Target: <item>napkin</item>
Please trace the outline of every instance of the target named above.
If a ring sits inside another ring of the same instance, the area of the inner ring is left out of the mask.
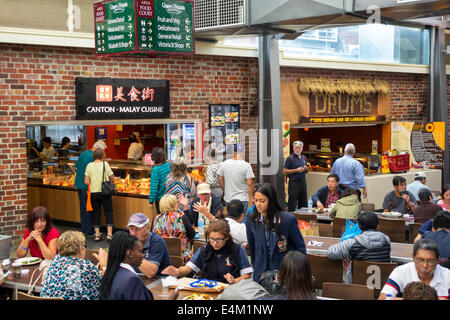
[[[323,246],[324,243],[323,242],[313,241],[315,240],[310,240],[307,245],[312,246],[316,246],[320,247]]]
[[[178,282],[177,278],[172,276],[169,276],[165,278],[162,278],[162,283],[163,287],[167,287],[171,285],[177,286]]]

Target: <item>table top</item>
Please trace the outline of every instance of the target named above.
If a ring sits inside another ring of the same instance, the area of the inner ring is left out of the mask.
[[[315,236],[309,236],[305,235],[303,236],[307,250],[307,253],[314,254],[322,255],[326,255],[328,248],[332,245],[336,244],[340,242],[340,238],[327,237]],[[399,243],[391,242],[391,259],[393,262],[404,263],[412,262],[413,244]],[[310,244],[310,241],[323,242],[323,246],[314,246]]]
[[[308,211],[304,209],[300,209],[294,212],[295,213],[296,213],[304,215],[316,215],[318,221],[325,221],[329,222],[333,221],[333,218],[330,218],[328,214],[329,212],[320,213],[312,212],[308,212]],[[387,219],[400,220],[404,220],[406,226],[411,225],[409,224],[414,224],[414,217],[403,217],[405,216],[397,217],[393,217],[385,216],[384,217],[383,212],[375,212],[378,216]]]
[[[28,274],[21,274],[21,277],[17,279],[13,278],[11,273],[5,278],[5,282],[2,285],[3,287],[17,290],[28,291],[29,287],[30,279],[34,271],[39,268],[39,264],[30,266],[22,267],[22,270],[29,270]],[[41,292],[43,288],[41,284],[41,279],[39,279],[34,288],[32,292]],[[39,274],[39,271],[36,271],[33,277],[33,283]]]
[[[143,280],[146,286],[152,293],[155,300],[168,300],[170,293],[175,289],[170,289],[167,287],[163,287],[162,283],[162,279],[166,277],[163,276],[161,277],[156,277],[152,279],[145,279]],[[177,300],[182,300],[186,297],[191,295],[195,292],[189,290],[185,290],[181,289],[178,296]],[[215,300],[220,293],[214,293],[208,292],[207,294]]]

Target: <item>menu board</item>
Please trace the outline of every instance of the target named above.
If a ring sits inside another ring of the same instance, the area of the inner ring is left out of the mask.
[[[217,130],[217,134],[212,133],[211,139],[211,143],[215,148],[217,152],[225,152],[225,145],[233,145],[239,143],[240,115],[240,108],[239,104],[210,104],[210,128]]]
[[[407,151],[411,155],[410,160],[411,164],[416,167],[434,168],[443,169],[445,150],[445,122],[420,123],[410,122],[391,122],[391,149],[396,149],[399,151]]]
[[[437,169],[443,169],[445,150],[445,122],[434,122],[430,123],[415,124],[411,133],[411,145],[413,160],[416,164]]]
[[[192,0],[111,0],[94,3],[96,55],[101,56],[131,54],[135,55],[144,54],[162,53],[193,54],[195,50],[194,33],[194,6]]]

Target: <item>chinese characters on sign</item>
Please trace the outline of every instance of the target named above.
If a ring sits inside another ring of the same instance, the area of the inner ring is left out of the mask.
[[[194,14],[193,1],[189,0],[112,0],[104,2],[98,2],[94,4],[95,22],[95,31],[96,51],[97,55],[136,54],[169,53],[194,54],[194,23],[193,18]]]
[[[77,120],[107,119],[137,119],[170,118],[169,85],[169,80],[121,79],[101,78],[76,78]]]

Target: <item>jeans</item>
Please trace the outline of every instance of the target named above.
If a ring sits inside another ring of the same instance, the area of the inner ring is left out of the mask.
[[[307,207],[307,190],[306,181],[302,180],[295,180],[289,179],[288,188],[288,212],[294,212],[298,208]]]
[[[92,212],[88,212],[86,211],[87,201],[87,190],[79,189],[78,190],[78,194],[80,210],[80,215],[81,231],[86,235],[91,235],[95,233],[95,231],[92,224]]]
[[[91,201],[93,209],[93,222],[94,228],[100,228],[101,224],[101,208],[103,205],[103,210],[105,215],[106,221],[106,226],[113,226],[113,215],[112,196],[104,196],[100,193],[91,193]]]

